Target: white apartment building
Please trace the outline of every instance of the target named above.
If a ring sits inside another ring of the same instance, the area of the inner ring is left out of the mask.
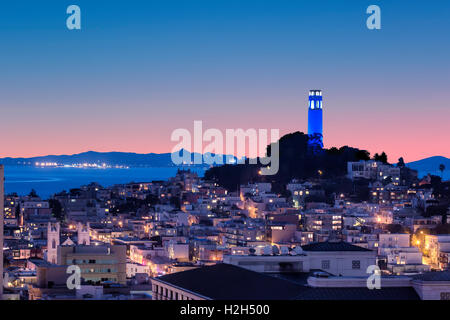
[[[149,266],[141,264],[131,262],[127,262],[126,266],[126,270],[127,278],[131,278],[135,276],[137,275],[135,274],[146,274],[150,275],[151,274],[151,270]]]
[[[389,233],[391,234],[379,234],[378,255],[380,256],[387,257],[387,253],[390,253],[389,249],[394,248],[399,248],[410,247],[410,235],[408,234],[395,234]]]
[[[367,270],[368,266],[376,264],[376,251],[370,250],[341,241],[335,242],[327,241],[329,242],[317,242],[302,246],[302,251],[297,251],[293,254],[277,254],[255,255],[224,255],[223,262],[234,265],[257,272],[308,272],[311,270],[321,270],[335,276],[353,276],[358,277],[367,276]]]
[[[368,161],[350,162],[347,163],[347,175],[349,179],[353,180],[357,178],[362,178],[374,180],[382,180],[390,176],[393,184],[398,185],[400,181],[400,168],[387,164],[383,164],[382,162],[371,160]]]
[[[422,263],[422,252],[416,247],[407,247],[403,248],[384,248],[387,255],[387,269],[394,274],[398,274],[417,273],[425,272],[430,270],[430,266]]]
[[[246,195],[247,194],[256,195],[264,193],[268,193],[271,192],[271,183],[256,183],[252,184],[248,183],[250,184],[240,186],[240,193],[241,197]]]
[[[450,253],[450,235],[425,235],[424,251],[428,257],[430,265],[434,268],[439,269],[444,269],[448,268],[448,257]]]
[[[167,244],[167,253],[169,258],[173,260],[176,260],[182,262],[188,262],[189,260],[189,243],[182,243],[171,241]]]

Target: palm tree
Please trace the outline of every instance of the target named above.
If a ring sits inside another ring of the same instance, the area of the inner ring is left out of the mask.
[[[445,168],[446,168],[444,164],[440,164],[439,167],[440,172],[441,170],[441,178],[443,178],[443,174],[445,170]]]

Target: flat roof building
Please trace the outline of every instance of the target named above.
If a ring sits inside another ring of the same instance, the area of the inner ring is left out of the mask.
[[[81,269],[81,276],[86,282],[90,282],[95,284],[108,282],[113,283],[126,284],[126,245],[112,245],[98,246],[92,245],[88,246],[80,245],[75,246],[58,246],[58,265],[78,265]]]
[[[277,277],[252,271],[228,264],[218,264],[212,266],[204,267],[159,277],[152,279],[153,300],[160,300],[417,300],[421,298],[411,284],[412,278],[399,278],[387,279],[383,282],[387,284],[380,289],[372,290],[366,287],[366,278],[348,278],[353,286],[345,285],[340,285],[346,277],[332,277],[323,281],[333,283],[315,283],[320,286],[313,286],[309,285],[312,275],[305,274],[308,279],[307,284],[303,276],[301,281],[297,281],[288,277]]]

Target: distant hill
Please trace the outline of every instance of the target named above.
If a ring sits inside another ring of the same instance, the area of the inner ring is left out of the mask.
[[[428,158],[408,163],[407,162],[407,166],[418,171],[420,177],[429,173],[440,176],[442,174],[439,170],[439,165],[444,164],[446,168],[443,176],[449,176],[450,168],[450,159],[442,156],[434,156]]]
[[[347,162],[366,160],[370,159],[370,154],[365,150],[344,146],[338,149],[336,148],[324,149],[311,142],[315,138],[301,132],[295,132],[282,136],[278,142],[279,146],[279,171],[274,175],[263,176],[258,173],[262,164],[252,164],[248,163],[233,166],[227,165],[214,167],[206,171],[205,178],[209,180],[217,180],[218,184],[232,191],[237,190],[239,185],[251,182],[272,182],[272,191],[280,193],[284,192],[284,186],[293,179],[303,180],[320,179],[337,179],[346,175],[347,171]],[[271,154],[272,143],[267,149],[267,154]]]
[[[101,152],[90,151],[72,155],[53,155],[25,158],[0,158],[0,164],[9,165],[34,165],[38,162],[47,162],[56,163],[59,165],[69,165],[86,163],[95,164],[106,164],[112,166],[146,167],[170,167],[177,166],[172,163],[171,153],[163,153],[159,154],[155,153],[143,154],[119,152]],[[194,153],[186,151],[192,160]],[[208,165],[199,165],[203,167]],[[223,157],[223,155],[218,155]]]

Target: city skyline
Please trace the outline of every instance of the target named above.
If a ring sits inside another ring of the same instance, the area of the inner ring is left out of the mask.
[[[91,1],[19,0],[0,3],[0,71],[0,299],[6,311],[17,311],[16,300],[25,305],[45,305],[46,310],[31,312],[42,315],[52,314],[53,302],[60,306],[86,301],[105,318],[116,317],[121,304],[140,304],[144,312],[161,310],[164,318],[222,318],[229,315],[279,318],[282,311],[297,310],[306,314],[308,301],[352,303],[347,315],[364,315],[352,306],[375,300],[381,311],[383,301],[450,300],[450,89],[450,42],[445,40],[450,29],[449,0],[416,1],[362,0],[165,0]],[[314,302],[310,311],[322,315]],[[110,300],[97,308],[93,303]]]
[[[386,152],[391,163],[402,157],[408,162],[439,155],[450,157],[450,135],[445,122],[450,116],[448,87],[450,70],[446,58],[450,53],[450,46],[439,37],[450,25],[445,13],[448,3],[436,1],[426,5],[379,2],[382,12],[382,30],[368,30],[365,26],[367,1],[351,1],[342,4],[319,0],[315,4],[265,1],[254,4],[235,1],[215,2],[195,1],[182,5],[178,1],[139,3],[132,7],[123,3],[77,1],[82,13],[82,30],[70,31],[65,28],[66,3],[54,4],[50,2],[2,4],[0,12],[0,36],[7,44],[0,65],[7,75],[0,80],[1,107],[5,121],[0,130],[0,134],[9,138],[0,140],[0,157],[28,157],[55,154],[74,154],[90,150],[147,153],[167,153],[175,145],[170,140],[171,132],[178,128],[190,128],[194,120],[202,120],[207,127],[223,130],[227,128],[279,128],[281,135],[297,131],[307,132],[307,98],[309,89],[320,88],[324,93],[324,124],[325,148],[346,145],[368,150],[372,154]]]

